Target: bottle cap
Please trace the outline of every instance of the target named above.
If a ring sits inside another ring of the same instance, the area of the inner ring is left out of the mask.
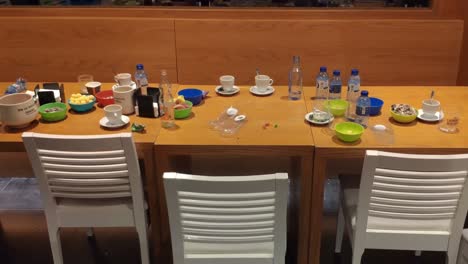
[[[136,67],[137,70],[143,70],[144,68],[143,64],[137,64]]]
[[[293,56],[293,63],[295,64],[299,64],[300,62],[300,56]]]
[[[333,73],[333,75],[340,76],[341,74],[340,70],[334,70]]]
[[[368,96],[368,91],[366,90],[362,90],[361,92],[361,96]]]
[[[320,72],[327,72],[327,67],[323,66],[321,67],[320,68]]]
[[[354,76],[359,75],[359,70],[357,69],[352,69],[351,74],[352,75]]]

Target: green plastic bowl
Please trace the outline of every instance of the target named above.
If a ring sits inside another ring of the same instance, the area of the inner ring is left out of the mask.
[[[358,140],[361,136],[364,131],[364,127],[361,125],[356,123],[350,122],[342,122],[344,123],[340,123],[335,126],[335,130],[337,137],[341,140],[345,142],[353,142]]]
[[[38,110],[43,120],[51,122],[58,121],[65,119],[65,118],[67,114],[67,108],[66,104],[58,102],[54,102],[56,103],[50,103],[40,106]],[[44,112],[49,108],[53,108],[51,107],[56,107],[61,108],[61,111],[53,112],[52,113]]]
[[[346,112],[348,106],[348,102],[345,100],[340,99],[337,99],[333,100],[329,100],[325,103],[325,107],[336,117],[338,117],[343,116]]]
[[[183,119],[189,117],[192,111],[193,102],[187,100],[185,101],[189,106],[189,107],[185,109],[175,109],[174,113],[175,119]]]
[[[390,110],[392,118],[396,121],[402,123],[410,123],[414,121],[417,117],[417,111],[413,108],[414,115],[404,115],[398,114]]]

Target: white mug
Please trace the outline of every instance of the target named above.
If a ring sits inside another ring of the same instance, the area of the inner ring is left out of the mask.
[[[85,85],[87,89],[87,93],[94,96],[98,93],[100,92],[101,87],[101,83],[96,81],[92,81],[85,84]]]
[[[423,100],[422,111],[423,109],[423,115],[429,117],[433,117],[440,109],[440,102],[436,100],[432,99],[425,99],[427,100]]]
[[[260,92],[266,92],[269,86],[273,85],[273,81],[269,76],[265,75],[258,75],[255,77],[255,81],[257,89]]]
[[[121,123],[122,110],[123,110],[122,106],[117,104],[112,104],[105,107],[104,106],[105,115],[111,124],[116,124]]]
[[[38,108],[34,100],[32,95],[25,93],[17,93],[0,97],[0,121],[6,126],[19,127],[23,127],[29,125],[32,121],[36,119],[38,112]]]
[[[114,78],[115,80],[119,86],[130,85],[132,80],[131,79],[131,74],[129,73],[120,73],[114,76]]]
[[[121,105],[122,107],[122,113],[125,114],[130,114],[134,112],[134,98],[133,98],[135,90],[130,86],[128,85],[124,85],[122,86],[118,86],[113,89],[113,93],[115,104]]]
[[[235,77],[230,75],[224,75],[220,77],[220,81],[221,85],[222,86],[224,91],[228,92],[232,92],[234,89],[234,85]]]

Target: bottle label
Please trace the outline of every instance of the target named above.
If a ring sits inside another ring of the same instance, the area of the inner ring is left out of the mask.
[[[356,115],[361,116],[368,116],[370,111],[370,107],[364,107],[357,105],[356,110]]]
[[[330,88],[330,93],[341,93],[342,86],[340,85],[331,85]]]
[[[321,80],[317,81],[317,88],[320,89],[328,89],[329,87],[329,82],[325,80]]]
[[[348,87],[348,91],[354,92],[358,92],[360,89],[360,85],[354,84],[349,84]]]

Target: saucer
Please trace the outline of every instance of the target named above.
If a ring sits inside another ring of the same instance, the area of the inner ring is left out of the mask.
[[[101,126],[108,128],[116,128],[121,127],[129,123],[130,119],[128,116],[122,115],[121,118],[121,122],[116,124],[110,123],[107,117],[105,117],[101,118],[99,122]]]
[[[331,123],[334,119],[333,115],[329,114],[331,115],[331,118],[325,121],[317,121],[312,119],[314,112],[309,112],[311,113],[307,113],[305,116],[306,121],[307,121],[313,124],[322,125],[326,124]]]
[[[422,109],[419,109],[418,112],[417,118],[424,121],[429,122],[436,122],[442,120],[444,118],[444,114],[443,111],[439,111],[435,113],[435,115],[431,117],[425,116],[424,117],[424,113]]]
[[[130,86],[133,90],[137,89],[136,83],[132,81],[130,84]],[[115,84],[112,86],[112,90],[113,90],[120,85],[116,84]]]
[[[233,86],[234,89],[231,91],[230,92],[224,91],[222,86],[217,86],[215,89],[216,93],[217,93],[221,95],[233,95],[239,92],[240,90],[238,86]]]
[[[263,92],[258,91],[258,90],[257,86],[253,86],[250,88],[250,92],[253,94],[262,96],[266,95],[270,95],[270,94],[274,93],[275,89],[271,86],[268,86],[266,90]]]

